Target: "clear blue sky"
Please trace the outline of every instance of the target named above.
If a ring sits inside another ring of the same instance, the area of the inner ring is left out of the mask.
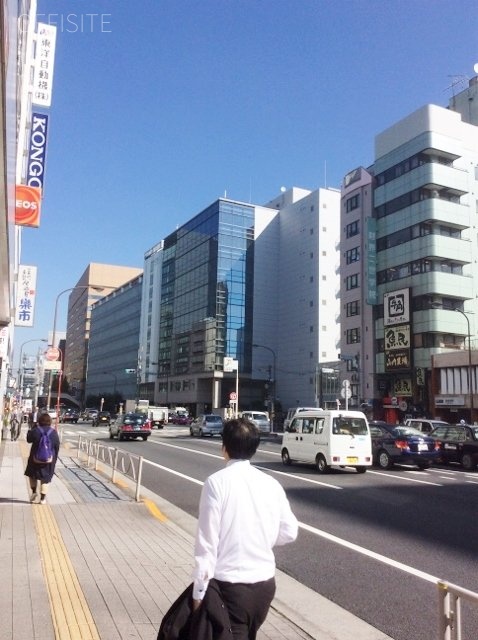
[[[282,185],[314,189],[325,185],[338,188],[345,173],[358,166],[373,163],[374,135],[428,102],[447,106],[454,76],[474,76],[473,67],[478,60],[478,4],[470,0],[39,0],[39,13],[58,28],[45,186],[40,229],[24,229],[22,263],[38,266],[35,327],[15,330],[16,357],[24,340],[46,337],[52,326],[57,293],[74,285],[90,261],[141,267],[145,251],[226,192],[230,198],[262,204],[278,194]],[[57,331],[65,330],[68,293],[63,296],[59,307]],[[30,343],[23,353],[35,354],[39,344]]]

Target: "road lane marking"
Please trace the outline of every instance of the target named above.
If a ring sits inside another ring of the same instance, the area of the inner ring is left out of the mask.
[[[442,484],[424,480],[419,480],[412,478],[408,477],[404,477],[389,473],[381,472],[383,471],[378,471],[368,470],[368,474],[388,477],[400,480],[405,481],[428,485],[437,486],[443,486]]]
[[[354,551],[392,567],[427,581],[435,584],[442,580],[437,577],[400,562],[396,561],[392,559],[350,542],[307,524],[299,522],[299,527],[304,530],[335,543],[348,549]]]
[[[306,482],[334,489],[343,489],[341,487],[327,483],[282,471],[270,469],[263,467],[258,464],[253,464],[253,466],[267,472],[279,474]],[[223,456],[207,452],[199,451],[167,443],[157,442],[154,443],[163,446],[178,449],[182,451],[186,451],[197,454],[218,459],[223,459]],[[172,470],[152,462],[148,460],[148,464],[151,464],[165,470],[169,470],[173,473],[177,473]],[[189,477],[184,475],[181,477],[187,478]]]
[[[326,483],[313,479],[282,471],[265,468],[258,465],[253,465],[257,468],[267,472],[274,473],[295,479],[300,479],[301,481],[310,483],[322,486],[329,488],[341,490],[344,488],[342,487]]]

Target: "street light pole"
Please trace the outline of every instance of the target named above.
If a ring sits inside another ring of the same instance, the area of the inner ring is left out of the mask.
[[[268,346],[254,343],[252,346],[255,348],[262,348],[268,350],[272,354],[273,358],[273,365],[272,378],[273,376],[272,387],[273,391],[271,394],[271,431],[275,430],[274,429],[275,415],[275,402],[276,380],[276,354],[274,350]]]
[[[468,387],[470,395],[470,424],[474,424],[474,380],[472,368],[471,336],[470,323],[468,316],[465,312],[458,308],[453,309],[458,312],[465,317],[467,322],[468,340],[468,370],[467,368]]]
[[[117,287],[110,286],[106,285],[105,286],[99,285],[79,285],[72,287],[68,288],[60,292],[56,297],[54,312],[53,324],[52,337],[52,342],[51,346],[56,348],[56,327],[57,323],[58,303],[61,296],[66,293],[71,291],[78,290],[87,290],[92,289],[96,291],[100,291],[104,289],[116,289]],[[47,409],[50,410],[51,399],[52,383],[52,372],[50,371],[49,385],[48,392],[47,405]]]

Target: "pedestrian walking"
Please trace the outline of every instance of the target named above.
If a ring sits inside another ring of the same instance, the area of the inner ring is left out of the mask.
[[[58,455],[60,443],[57,431],[51,427],[51,418],[48,413],[43,413],[38,416],[38,425],[27,432],[27,442],[32,444],[25,472],[25,475],[29,477],[32,494],[31,497],[31,502],[36,502],[38,497],[38,485],[40,485],[40,504],[45,504],[47,492],[53,476]]]
[[[13,412],[10,419],[10,426],[11,440],[15,442],[18,438],[20,434],[21,429],[21,425],[20,423],[16,412]]]
[[[200,610],[203,599],[206,595],[210,578],[217,585],[229,614],[233,640],[255,640],[258,629],[264,621],[275,593],[275,560],[273,548],[294,541],[298,532],[298,521],[292,512],[284,490],[277,480],[251,465],[250,460],[255,453],[260,441],[260,433],[256,426],[247,419],[231,419],[224,424],[222,453],[226,463],[225,468],[211,475],[204,484],[201,495],[195,549],[194,580],[192,594],[194,611]]]

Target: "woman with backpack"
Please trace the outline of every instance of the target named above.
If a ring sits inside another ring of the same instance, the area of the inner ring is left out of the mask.
[[[25,475],[29,477],[32,494],[30,500],[32,502],[36,502],[38,495],[38,481],[40,484],[40,504],[45,504],[47,491],[53,476],[59,451],[60,443],[57,431],[51,427],[51,418],[47,413],[43,413],[38,416],[38,424],[27,432],[27,442],[32,444],[25,472]]]

